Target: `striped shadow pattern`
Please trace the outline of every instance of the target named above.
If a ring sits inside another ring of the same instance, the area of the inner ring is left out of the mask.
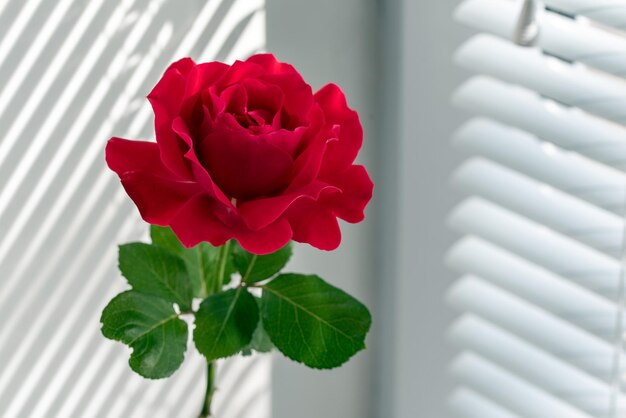
[[[117,269],[117,244],[146,238],[147,228],[115,178],[104,166],[104,145],[111,135],[153,141],[152,113],[145,97],[170,62],[188,55],[199,61],[217,60],[232,61],[262,50],[265,44],[264,0],[198,0],[181,2],[177,0],[0,0],[0,232],[0,417],[194,417],[199,410],[204,388],[204,359],[190,347],[184,366],[170,380],[148,381],[132,373],[127,365],[128,353],[124,346],[104,339],[100,333],[99,314],[109,299],[126,286]],[[269,357],[229,360],[219,365],[216,413],[223,418],[269,417]]]

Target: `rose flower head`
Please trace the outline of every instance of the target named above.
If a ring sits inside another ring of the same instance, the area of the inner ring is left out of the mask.
[[[365,168],[354,163],[362,143],[363,133],[358,114],[347,106],[346,97],[337,85],[328,84],[315,93],[291,65],[277,61],[272,54],[259,54],[230,65],[218,62],[197,64],[187,57],[172,64],[148,96],[155,115],[156,143],[112,138],[106,146],[106,161],[111,170],[118,174],[126,191],[138,208],[143,219],[152,224],[170,227],[185,246],[190,247],[204,241],[219,246],[235,238],[243,248],[258,255],[274,252],[293,239],[324,250],[333,250],[340,244],[341,234],[337,217],[353,224],[364,219],[364,209],[372,196],[373,184]]]

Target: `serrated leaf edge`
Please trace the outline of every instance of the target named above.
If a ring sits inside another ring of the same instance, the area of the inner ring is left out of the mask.
[[[133,289],[129,289],[122,292],[113,297],[104,308],[100,319],[101,327],[101,331],[104,337],[113,341],[116,341],[128,347],[131,352],[128,361],[129,366],[134,372],[147,379],[152,380],[158,380],[166,378],[174,374],[180,367],[182,363],[174,370],[169,374],[158,377],[147,376],[141,373],[132,365],[131,361],[134,355],[138,355],[132,346],[136,341],[170,321],[174,319],[180,320],[186,325],[187,337],[189,334],[189,324],[180,318],[179,314],[175,313],[174,315],[170,316],[151,327],[147,331],[136,337],[127,343],[120,338],[117,338],[107,333],[104,323],[103,317],[109,305],[115,300],[123,295],[130,293],[136,293],[153,298],[159,299],[171,305],[171,302],[161,297],[145,293]],[[182,353],[183,362],[186,355],[189,344],[185,344]],[[133,312],[131,309],[117,312],[118,313],[129,312]]]
[[[131,286],[134,291],[148,295],[158,297],[168,302],[172,302],[158,295],[140,290],[135,288],[128,277],[124,273],[121,266],[121,255],[122,247],[126,247],[131,245],[140,244],[146,247],[152,247],[164,252],[171,256],[175,257],[181,261],[187,275],[189,275],[185,261],[180,255],[168,249],[155,244],[149,244],[141,242],[135,242],[124,244],[118,246],[118,269],[122,275]],[[181,309],[186,309],[191,306],[192,300],[186,302],[185,298],[180,293],[170,286],[170,283],[166,280],[159,280],[172,294],[176,300],[172,303],[177,303]],[[150,271],[153,276],[158,277],[162,276],[148,264],[150,263],[143,263],[144,268]],[[162,264],[164,262],[159,256],[159,260]]]
[[[228,290],[237,290],[235,297],[231,303],[227,312],[226,319],[222,324],[218,333],[210,350],[206,351],[213,351],[217,345],[216,343],[219,339],[223,333],[227,325],[229,319],[233,311],[240,296],[242,291],[247,292],[247,290],[243,287],[236,287],[238,288]],[[192,334],[194,343],[199,352],[206,358],[208,357],[198,348],[198,344],[196,340],[196,335],[197,323],[198,322],[194,321],[194,329]],[[211,361],[228,358],[235,356],[241,353],[243,349],[241,349],[229,355],[216,358],[209,360]],[[250,340],[246,344],[245,348],[252,340],[254,333],[253,331]],[[214,294],[208,297],[218,295],[219,293]],[[260,314],[259,312],[259,321],[261,321]],[[227,289],[224,293],[228,291]]]
[[[365,338],[371,328],[371,314],[365,305],[352,296],[341,289],[335,287],[328,283],[327,284],[344,293],[355,300],[365,308],[368,316],[367,327],[363,341],[356,341],[355,347],[358,347],[351,356],[343,361],[331,367],[321,367],[308,364],[297,358],[287,353],[284,353],[276,343],[272,339],[272,335],[267,334],[277,350],[286,357],[298,363],[317,370],[330,370],[338,368],[342,366],[350,360],[357,353],[366,349]],[[346,337],[351,341],[355,342],[355,339],[346,334],[342,331],[333,326],[301,305],[271,289],[266,285],[261,285],[259,286],[255,286],[260,288],[264,291],[268,290],[269,292],[278,297],[291,303],[294,308],[299,308],[330,327]],[[327,282],[316,275],[304,275],[297,273],[282,273],[273,278],[277,279],[282,276],[293,274],[308,277],[312,277]],[[261,315],[260,321],[264,321],[264,315]],[[312,354],[310,347],[307,347]],[[295,311],[296,317],[297,319],[297,311]],[[263,303],[263,299],[261,298],[261,303]],[[301,332],[303,331],[299,326]],[[261,307],[261,313],[263,310]]]

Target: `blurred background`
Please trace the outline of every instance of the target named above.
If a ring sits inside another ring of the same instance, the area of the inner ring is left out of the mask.
[[[377,417],[444,416],[444,398],[448,388],[445,367],[449,351],[443,340],[450,314],[441,301],[450,276],[442,267],[442,255],[452,236],[442,227],[453,198],[445,184],[456,159],[446,142],[460,118],[448,104],[450,93],[462,74],[451,65],[452,51],[464,34],[461,27],[452,23],[453,1],[305,0],[26,0],[0,0],[0,231],[0,417],[67,417],[194,416],[204,386],[202,360],[189,354],[182,370],[166,381],[147,382],[128,371],[126,347],[104,339],[99,332],[99,315],[107,300],[125,286],[116,268],[116,244],[146,238],[147,229],[115,177],[104,168],[103,148],[110,136],[152,140],[152,115],[145,96],[170,62],[187,55],[199,61],[243,59],[254,52],[266,50],[295,65],[315,89],[331,81],[342,86],[352,107],[360,112],[366,135],[362,158],[378,185],[364,225],[343,225],[344,239],[340,250],[326,254],[300,245],[292,268],[317,273],[362,299],[374,310],[374,324],[367,350],[341,369],[325,372],[312,371],[276,356],[233,361],[220,368],[217,417]]]
[[[460,416],[474,418],[617,418],[624,410],[624,241],[626,82],[626,0],[546,0],[538,37],[519,22],[537,11],[521,0],[115,0],[0,0],[0,413],[0,417],[191,417],[197,415],[204,387],[204,361],[190,349],[182,369],[166,381],[145,381],[128,370],[126,348],[101,337],[99,319],[103,306],[125,286],[117,270],[117,244],[147,238],[147,227],[104,162],[104,145],[111,136],[153,140],[152,114],[145,97],[170,62],[187,55],[199,61],[243,59],[256,52],[268,51],[296,67],[315,90],[329,82],[339,83],[366,129],[361,158],[377,185],[364,224],[344,225],[341,249],[328,254],[299,244],[292,269],[316,273],[361,299],[372,309],[374,320],[367,349],[339,370],[313,371],[273,354],[220,363],[216,407],[218,418],[399,418]],[[484,198],[463,201],[449,181],[469,195]],[[488,158],[463,161],[469,153]],[[465,152],[460,154],[450,144],[451,138]],[[454,245],[459,233],[470,237]]]
[[[200,61],[241,59],[264,49],[295,65],[315,89],[331,81],[340,84],[362,119],[367,137],[361,158],[373,174],[378,189],[364,225],[344,227],[344,241],[338,252],[326,253],[299,246],[293,269],[316,272],[365,301],[374,310],[374,326],[366,350],[344,368],[327,372],[312,371],[276,356],[230,362],[219,369],[218,417],[316,417],[415,416],[418,412],[426,416],[444,416],[443,401],[446,388],[444,330],[449,314],[440,301],[449,276],[441,265],[442,252],[451,240],[442,223],[451,199],[444,182],[455,161],[446,140],[459,118],[448,105],[448,97],[459,75],[450,62],[451,53],[462,31],[450,21],[454,2],[347,0],[343,1],[243,0],[175,1],[165,0],[7,0],[0,3],[0,231],[0,417],[50,416],[68,417],[177,416],[192,416],[201,399],[203,362],[191,354],[173,380],[147,382],[128,371],[126,349],[101,337],[98,324],[101,308],[125,285],[116,270],[116,244],[146,238],[146,228],[113,175],[104,168],[103,147],[110,136],[152,139],[152,117],[145,96],[170,62],[186,55]]]

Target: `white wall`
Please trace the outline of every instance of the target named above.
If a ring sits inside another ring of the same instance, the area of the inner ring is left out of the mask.
[[[97,317],[108,298],[123,286],[115,267],[115,244],[141,237],[146,230],[114,177],[103,165],[102,150],[110,135],[150,138],[151,124],[144,97],[167,64],[178,55],[231,60],[263,46],[263,10],[251,0],[123,0],[116,2],[97,0],[12,0],[0,3],[0,225],[0,365],[0,403],[8,416],[105,416],[154,415],[154,410],[171,417],[171,407],[182,404],[191,413],[202,390],[200,359],[192,360],[177,380],[159,386],[133,376],[127,369],[125,348],[100,336]],[[442,267],[441,258],[452,239],[442,222],[453,200],[445,182],[457,160],[448,147],[449,134],[461,118],[448,107],[448,96],[461,76],[449,60],[462,31],[449,20],[454,1],[395,0],[268,0],[268,49],[297,66],[316,88],[331,81],[342,85],[352,106],[360,112],[367,136],[361,160],[371,169],[377,188],[365,224],[344,226],[344,242],[339,252],[325,253],[301,246],[293,269],[316,272],[365,301],[373,309],[374,323],[367,350],[343,368],[328,372],[312,371],[277,357],[274,369],[274,417],[281,418],[383,418],[444,417],[443,399],[447,389],[445,365],[450,354],[442,338],[450,315],[440,300],[451,276]],[[259,374],[261,385],[246,389],[247,401],[233,394],[221,397],[232,414],[266,413],[267,390],[263,375],[244,365],[220,386],[224,388],[244,379],[244,373]],[[71,39],[79,41],[74,50],[67,49],[65,39],[91,10],[96,18]],[[53,63],[63,49],[68,53],[55,74]],[[91,60],[97,65],[86,72],[79,70]],[[137,44],[124,47],[138,30]],[[49,116],[57,124],[41,129]],[[103,46],[98,56],[88,52]],[[67,108],[54,111],[66,99]],[[109,20],[112,30],[102,30]]]
[[[104,166],[104,146],[112,135],[140,139],[153,139],[151,112],[145,96],[172,60],[188,55],[198,59],[230,59],[262,49],[265,41],[263,0],[202,0],[182,2],[178,0],[0,0],[0,232],[0,416],[5,417],[190,417],[198,413],[204,391],[204,361],[190,349],[184,367],[169,380],[151,381],[140,378],[128,368],[128,350],[120,344],[106,339],[100,333],[99,315],[109,299],[127,285],[117,272],[117,244],[145,237],[148,228],[124,193],[117,177]],[[217,381],[222,390],[215,398],[220,417],[269,418],[269,364],[267,356],[222,366]]]
[[[451,16],[456,1],[390,0],[268,0],[268,48],[282,59],[295,63],[314,87],[333,80],[344,87],[350,102],[362,115],[366,134],[364,159],[373,171],[377,187],[366,225],[345,228],[346,238],[341,250],[333,255],[311,251],[301,252],[297,266],[323,272],[332,281],[365,298],[374,309],[374,325],[367,353],[361,354],[344,368],[330,372],[317,372],[280,360],[274,366],[274,416],[280,418],[297,417],[354,418],[369,417],[392,418],[446,418],[445,398],[450,387],[446,373],[447,363],[452,354],[443,338],[452,315],[443,305],[443,295],[453,276],[443,268],[442,259],[454,236],[444,228],[444,218],[455,200],[447,185],[448,176],[459,160],[449,146],[450,134],[463,118],[449,106],[449,95],[464,75],[451,65],[451,55],[465,32],[452,23]]]
[[[344,89],[350,105],[360,113],[365,132],[365,144],[360,159],[373,170],[374,154],[378,140],[376,136],[377,78],[377,61],[375,0],[267,0],[268,49],[280,59],[294,64],[315,89],[329,82],[336,82]],[[372,334],[367,343],[370,349],[360,353],[342,368],[330,371],[315,371],[275,356],[273,375],[273,418],[363,418],[371,416],[370,387],[373,377],[375,334],[383,322],[375,316]],[[374,307],[375,267],[375,207],[369,206],[365,223],[357,225],[342,224],[343,240],[340,250],[330,253],[322,252],[302,245],[297,248],[293,269],[316,273],[363,300],[369,307]]]
[[[383,356],[393,360],[385,369],[391,371],[385,380],[383,401],[379,406],[379,418],[441,418],[449,415],[445,408],[445,398],[451,388],[445,368],[453,352],[445,342],[445,330],[451,319],[451,314],[443,304],[443,296],[453,277],[443,266],[442,258],[454,237],[444,226],[445,218],[455,199],[448,186],[448,177],[460,159],[449,146],[450,135],[463,117],[449,106],[449,96],[465,74],[451,65],[453,51],[465,35],[464,30],[451,21],[452,11],[458,2],[451,0],[429,1],[413,0],[381,1],[384,19],[383,54],[385,65],[384,105],[387,110],[382,132],[396,139],[391,146],[382,148],[384,182],[390,186],[383,200],[382,217],[385,223],[384,271],[395,271],[396,285],[385,293],[383,321],[395,325],[385,337],[395,343],[384,346]]]

